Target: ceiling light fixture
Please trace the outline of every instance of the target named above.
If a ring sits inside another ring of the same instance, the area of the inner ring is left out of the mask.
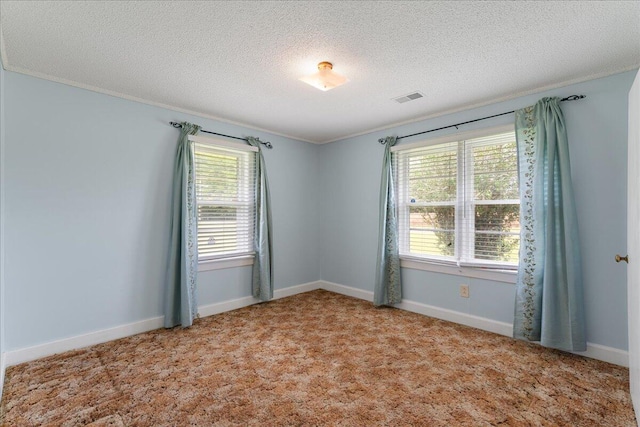
[[[318,72],[311,75],[305,76],[299,79],[300,80],[314,87],[323,91],[327,91],[348,82],[347,78],[337,73],[332,70],[333,66],[330,62],[323,61],[318,64]]]

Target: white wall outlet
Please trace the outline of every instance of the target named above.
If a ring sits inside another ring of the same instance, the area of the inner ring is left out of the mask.
[[[460,296],[464,298],[469,298],[469,285],[463,284],[461,284],[460,287]]]

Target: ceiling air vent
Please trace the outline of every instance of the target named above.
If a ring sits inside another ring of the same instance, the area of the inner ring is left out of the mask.
[[[421,98],[425,97],[423,96],[425,95],[418,91],[406,95],[392,99],[399,103],[403,103]]]

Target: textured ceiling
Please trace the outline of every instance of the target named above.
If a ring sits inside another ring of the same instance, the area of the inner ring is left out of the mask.
[[[3,63],[7,69],[246,125],[303,140],[321,143],[409,121],[499,100],[550,87],[631,69],[640,65],[640,2],[375,2],[371,1],[349,2],[200,2],[154,1],[126,2],[2,1],[0,7]],[[324,93],[297,80],[301,76],[315,71],[318,61],[333,61],[334,70],[350,78],[350,83]],[[426,97],[400,105],[390,99],[418,90]]]

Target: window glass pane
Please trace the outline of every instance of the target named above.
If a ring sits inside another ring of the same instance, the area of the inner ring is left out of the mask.
[[[199,201],[217,199],[237,200],[239,191],[239,173],[240,161],[239,156],[215,154],[204,151],[200,151],[196,153],[197,168],[196,181],[197,197]]]
[[[237,236],[238,232],[237,213],[237,208],[233,207],[219,206],[208,206],[198,206],[198,245],[201,250],[200,254],[205,255],[218,252],[233,251],[238,245],[238,241]]]
[[[488,204],[488,205],[475,205],[475,233],[474,240],[475,258],[478,259],[516,263],[518,262],[518,256],[520,237],[519,210],[520,204]]]
[[[413,154],[408,157],[409,180],[408,196],[412,202],[432,202],[455,201],[456,197],[457,173],[457,146],[451,146],[451,144],[446,144],[446,146],[438,146]]]
[[[494,200],[519,199],[517,168],[517,157],[515,137],[513,141],[498,144],[474,146],[473,153],[474,190],[475,200]]]
[[[473,163],[472,167],[474,190],[473,194],[475,207],[473,234],[473,253],[469,254],[467,258],[512,263],[518,263],[519,239],[519,196],[517,166],[517,154],[515,134],[511,132],[503,134],[467,141],[472,145]]]
[[[254,219],[254,192],[255,154],[202,144],[196,144],[195,156],[196,168],[197,228],[198,255],[201,260],[237,255],[252,252]]]
[[[455,206],[430,206],[428,207],[410,207],[410,253],[451,257],[455,254]]]
[[[519,246],[519,212],[520,208],[515,131],[504,131],[482,137],[397,151],[393,158],[398,185],[398,205],[401,253],[429,258],[454,260],[472,265],[498,265],[502,268],[517,265]]]

